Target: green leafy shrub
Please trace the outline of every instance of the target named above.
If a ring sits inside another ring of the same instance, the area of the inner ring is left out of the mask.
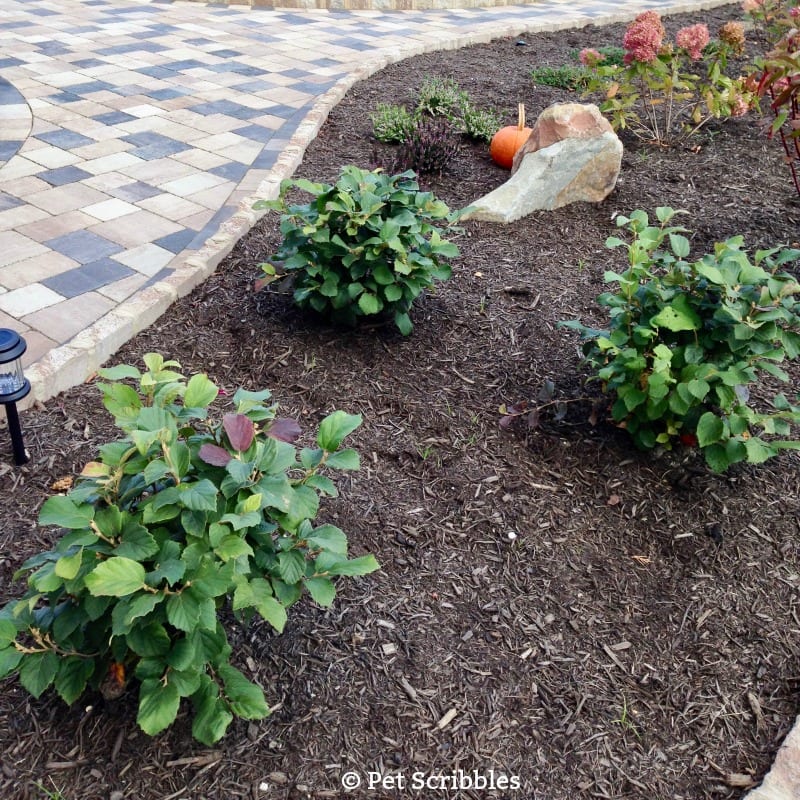
[[[570,65],[562,65],[557,67],[543,66],[534,68],[531,72],[531,77],[535,84],[549,86],[572,91],[585,89],[588,85],[590,74],[586,67]]]
[[[610,248],[626,248],[629,266],[623,273],[606,272],[605,282],[618,284],[618,289],[602,294],[597,300],[611,315],[609,330],[595,330],[575,321],[562,324],[582,332],[586,360],[613,399],[612,418],[628,431],[639,448],[670,447],[677,440],[700,447],[709,466],[718,472],[737,462],[761,463],[783,449],[800,449],[800,442],[791,439],[792,425],[800,422],[800,409],[779,393],[771,400],[772,410],[758,411],[749,405],[749,386],[766,373],[786,382],[789,378],[779,364],[787,358],[795,360],[800,352],[800,286],[795,278],[779,269],[800,259],[800,250],[784,249],[759,250],[751,262],[738,236],[716,245],[714,252],[689,262],[689,243],[681,228],[668,226],[676,212],[666,207],[656,211],[660,226],[650,226],[647,214],[640,210],[616,220],[632,234],[629,243],[612,236],[605,245]]]
[[[411,332],[412,324],[408,313],[415,298],[436,281],[449,279],[452,269],[444,260],[459,256],[458,247],[441,237],[441,233],[451,229],[458,215],[428,192],[420,191],[414,173],[410,171],[391,176],[350,165],[343,167],[335,185],[300,180],[282,182],[279,200],[258,202],[255,207],[282,211],[280,230],[284,237],[279,249],[270,262],[260,265],[266,276],[259,284],[264,285],[283,275],[291,275],[294,282],[294,302],[302,308],[310,308],[338,322],[354,325],[360,317],[390,314],[404,336]],[[312,195],[311,203],[287,204],[286,194],[294,186]]]
[[[380,141],[386,143],[399,143],[405,140],[415,127],[415,117],[403,106],[380,103],[371,115],[374,136]]]
[[[279,633],[287,621],[287,610],[307,589],[314,601],[328,607],[335,596],[334,575],[362,575],[379,567],[372,555],[348,560],[346,534],[331,525],[314,526],[321,494],[333,496],[337,490],[322,468],[358,470],[360,460],[354,450],[341,449],[342,440],[360,424],[361,418],[337,410],[321,422],[315,447],[296,448],[300,428],[294,420],[276,418],[276,405],[264,405],[270,392],[236,391],[233,411],[218,421],[207,416],[219,389],[203,374],[186,381],[175,369],[179,364],[148,353],[144,374],[130,365],[101,370],[103,400],[125,437],[100,448],[99,460],[88,463],[70,493],[49,498],[41,509],[39,524],[69,529],[52,550],[28,559],[17,574],[27,576],[28,591],[0,611],[0,677],[16,673],[25,689],[38,698],[51,684],[66,703],[74,703],[88,686],[101,689],[108,698],[120,695],[131,678],[139,682],[138,724],[153,736],[174,722],[183,697],[194,706],[193,736],[208,745],[222,737],[234,716],[257,720],[269,714],[263,691],[230,663],[231,649],[218,616],[229,603],[234,615],[247,619],[258,613]],[[136,379],[138,391],[121,379]]]
[[[391,167],[394,172],[412,170],[421,175],[441,174],[448,168],[460,149],[459,135],[447,119],[439,118],[421,117],[400,146]]]

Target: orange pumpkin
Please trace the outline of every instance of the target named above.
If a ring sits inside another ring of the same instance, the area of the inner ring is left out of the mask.
[[[525,144],[531,133],[531,128],[525,127],[525,111],[524,104],[518,104],[518,125],[506,126],[495,133],[490,144],[490,157],[499,165],[507,169],[511,169],[514,157],[518,150]]]

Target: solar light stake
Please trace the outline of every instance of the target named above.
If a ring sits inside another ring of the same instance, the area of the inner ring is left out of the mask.
[[[24,375],[21,359],[27,348],[26,341],[13,330],[0,328],[0,403],[5,407],[9,430],[11,437],[14,460],[16,465],[26,464],[30,457],[25,449],[16,403],[28,395],[31,389],[30,383]]]

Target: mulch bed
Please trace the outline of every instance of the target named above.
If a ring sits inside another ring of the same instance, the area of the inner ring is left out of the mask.
[[[800,208],[776,143],[767,142],[753,117],[710,128],[687,148],[653,148],[628,138],[618,187],[606,202],[533,215],[511,226],[465,223],[453,279],[414,308],[414,333],[406,339],[389,328],[344,331],[325,326],[250,288],[259,265],[278,245],[277,219],[269,215],[235,250],[214,276],[121,350],[114,362],[136,363],[149,350],[179,359],[186,374],[204,370],[223,387],[272,388],[275,399],[309,431],[336,407],[365,415],[353,445],[362,453],[362,471],[339,479],[340,498],[325,502],[320,518],[348,531],[354,554],[374,552],[384,569],[364,579],[342,583],[334,609],[326,612],[306,601],[294,607],[283,636],[258,623],[230,628],[236,664],[264,686],[275,713],[260,724],[237,721],[214,751],[191,742],[188,710],[168,732],[152,741],[136,728],[134,693],[112,703],[90,695],[69,709],[50,694],[34,702],[13,679],[2,686],[0,797],[39,798],[56,791],[69,800],[338,797],[344,772],[452,774],[454,770],[520,777],[519,791],[436,789],[417,794],[445,798],[648,798],[659,799],[736,798],[766,771],[798,711],[800,672],[798,455],[787,453],[759,468],[738,467],[716,477],[685,452],[671,456],[636,452],[621,432],[576,414],[536,432],[500,429],[499,405],[534,399],[547,378],[564,398],[582,391],[576,339],[556,326],[561,319],[603,320],[594,301],[620,254],[603,248],[616,214],[668,205],[683,209],[697,255],[728,236],[742,234],[752,249],[798,240]],[[550,103],[576,97],[530,84],[532,66],[566,64],[573,49],[621,42],[622,25],[510,39],[406,60],[357,85],[333,112],[298,172],[314,180],[332,180],[343,163],[367,165],[388,157],[370,137],[369,113],[377,102],[411,103],[426,75],[452,76],[479,101],[503,109],[511,122],[518,101],[525,101],[531,121]],[[57,479],[76,473],[115,432],[93,386],[85,384],[22,416],[32,461],[21,470],[0,464],[0,566],[5,597],[20,592],[10,577],[25,557],[52,544],[55,531],[36,529],[36,513]],[[506,179],[480,146],[464,147],[452,171],[430,184],[451,207],[461,207]],[[713,30],[740,15],[736,7],[669,20],[668,28],[705,20]],[[415,791],[359,789],[351,797],[413,797]],[[10,445],[1,437],[2,457],[10,462]]]

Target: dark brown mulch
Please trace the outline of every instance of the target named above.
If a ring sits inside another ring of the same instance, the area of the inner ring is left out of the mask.
[[[696,253],[735,233],[758,248],[798,239],[800,210],[776,145],[766,141],[751,118],[715,127],[693,141],[697,150],[649,148],[628,138],[619,187],[605,202],[536,214],[510,227],[467,223],[453,279],[414,309],[415,331],[406,340],[390,330],[339,331],[319,324],[250,292],[258,265],[277,245],[276,220],[267,217],[208,281],[125,347],[115,361],[134,362],[153,349],[179,359],[187,373],[204,370],[223,387],[271,388],[277,400],[309,429],[334,407],[364,413],[365,424],[355,437],[364,468],[340,482],[341,498],[326,503],[321,516],[348,531],[355,553],[375,552],[384,570],[364,580],[343,584],[335,607],[327,613],[305,601],[293,609],[285,634],[275,637],[263,623],[230,630],[237,664],[264,685],[275,712],[261,723],[238,722],[212,752],[190,741],[188,711],[169,732],[153,741],[136,729],[134,696],[108,704],[93,695],[69,710],[51,696],[33,702],[14,680],[2,686],[0,798],[39,798],[58,789],[64,798],[338,798],[344,771],[446,774],[459,770],[520,776],[520,790],[356,791],[352,797],[651,798],[661,800],[741,797],[745,783],[762,777],[798,711],[800,546],[797,454],[786,454],[759,468],[739,467],[720,478],[689,462],[635,452],[621,432],[574,417],[535,433],[500,431],[498,406],[534,397],[546,378],[566,397],[581,390],[575,339],[555,327],[562,318],[602,319],[593,300],[619,255],[603,249],[615,214],[664,205],[685,209]],[[344,162],[367,166],[374,157],[368,113],[378,101],[411,103],[424,75],[453,76],[480,101],[504,109],[510,119],[522,99],[531,119],[565,92],[532,86],[527,75],[534,64],[560,65],[574,48],[620,42],[621,26],[507,40],[403,61],[355,87],[334,111],[299,171],[306,177],[331,180]],[[36,529],[35,515],[55,479],[74,474],[113,433],[95,387],[87,384],[23,415],[32,462],[20,471],[2,465],[0,565],[6,597],[16,594],[10,575],[26,556],[52,543],[54,531]],[[432,184],[452,207],[460,207],[505,179],[480,147],[464,148],[453,172]],[[670,27],[704,19],[713,29],[739,12],[735,7],[670,21]]]

